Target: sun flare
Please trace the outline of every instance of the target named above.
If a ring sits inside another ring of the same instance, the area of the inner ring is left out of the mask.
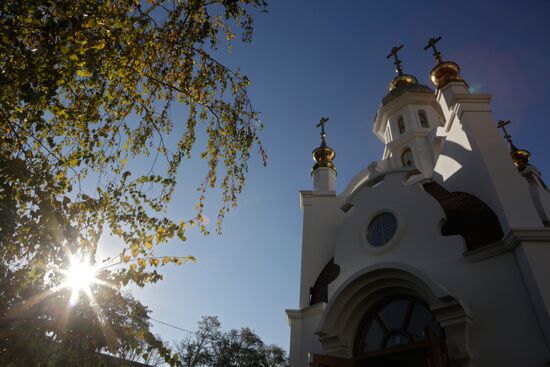
[[[71,264],[69,268],[61,271],[65,277],[65,281],[62,286],[71,290],[70,304],[75,305],[78,301],[80,293],[83,292],[89,297],[91,296],[91,285],[98,282],[96,275],[97,269],[89,263],[88,259],[79,259],[75,257],[72,257],[70,262]]]

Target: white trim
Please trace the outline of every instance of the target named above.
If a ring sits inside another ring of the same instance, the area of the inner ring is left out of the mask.
[[[434,128],[425,128],[421,129],[417,129],[408,131],[396,138],[387,144],[388,150],[392,151],[396,148],[402,145],[405,145],[412,141],[416,138],[423,137],[427,137],[431,132]]]
[[[370,176],[365,180],[361,181],[361,177],[357,174],[357,184],[348,195],[346,190],[343,194],[347,194],[347,197],[340,208],[344,211],[348,211],[343,208],[350,208],[354,206],[353,202],[357,194],[366,186],[371,187],[380,182],[384,180],[386,176],[393,174],[397,174],[402,173],[405,175],[411,172],[416,172],[420,173],[416,167],[398,167],[394,168],[390,168],[383,171],[379,172],[374,175]]]
[[[497,241],[492,243],[473,250],[465,251],[463,254],[464,257],[471,262],[474,263],[508,252],[514,249],[517,246],[511,242]]]
[[[306,206],[311,206],[313,193],[311,190],[301,190],[300,193],[300,208],[302,209]]]
[[[327,304],[324,302],[320,302],[301,309],[286,309],[285,312],[287,317],[287,321],[290,323],[291,320],[295,320],[308,318],[323,313]]]
[[[492,98],[492,94],[486,93],[462,93],[458,94],[455,94],[450,104],[453,105],[460,103],[476,103],[489,104]]]

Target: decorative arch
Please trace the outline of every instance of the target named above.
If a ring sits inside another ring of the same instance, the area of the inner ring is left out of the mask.
[[[463,192],[450,192],[436,182],[430,182],[423,185],[426,192],[436,199],[444,211],[447,218],[441,229],[442,235],[461,235],[464,239],[467,250],[474,250],[495,242],[501,240],[504,234],[497,215],[494,212],[485,202],[471,194]]]
[[[398,295],[422,300],[429,306],[440,326],[444,329],[447,336],[447,348],[451,355],[459,355],[464,361],[464,356],[468,356],[470,314],[468,308],[451,296],[447,290],[414,267],[400,263],[381,263],[366,268],[354,274],[338,288],[326,306],[316,330],[320,342],[326,354],[338,357],[349,358],[353,356],[355,337],[358,332],[367,311],[385,299]]]

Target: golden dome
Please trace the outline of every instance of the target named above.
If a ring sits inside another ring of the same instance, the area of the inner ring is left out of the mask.
[[[313,167],[313,171],[321,167],[326,167],[330,168],[335,169],[335,165],[332,162],[336,155],[335,151],[331,148],[327,146],[325,142],[323,141],[320,146],[313,150],[312,154],[313,158],[316,163]]]
[[[335,170],[335,166],[332,162],[336,154],[334,150],[326,145],[326,138],[325,125],[329,119],[326,117],[322,117],[316,127],[321,127],[321,142],[320,146],[313,150],[312,154],[313,158],[316,163],[312,168],[312,172],[319,168],[323,167],[327,167]]]
[[[409,74],[400,74],[395,77],[395,78],[391,80],[389,86],[389,90],[391,91],[399,87],[406,85],[413,85],[418,84],[418,80],[413,76]]]
[[[518,149],[515,145],[510,142],[510,153],[513,161],[515,165],[520,171],[524,169],[528,164],[530,159],[530,152],[526,150],[522,149]]]
[[[439,89],[451,82],[462,82],[466,84],[464,80],[460,75],[460,67],[456,63],[449,61],[444,61],[439,63],[431,70],[430,74],[430,78],[434,85]]]
[[[510,119],[509,121],[499,120],[497,127],[503,130],[505,137],[509,144],[510,150],[510,154],[513,161],[518,170],[521,171],[529,164],[530,156],[530,152],[523,149],[519,149],[513,144],[511,136],[506,129],[506,125],[511,123]]]

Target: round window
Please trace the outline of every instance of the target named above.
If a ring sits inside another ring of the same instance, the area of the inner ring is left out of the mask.
[[[388,212],[383,213],[379,214],[373,218],[368,227],[367,234],[367,239],[369,243],[373,246],[378,247],[382,246],[389,242],[394,235],[396,231],[397,225],[397,221],[394,215]]]

